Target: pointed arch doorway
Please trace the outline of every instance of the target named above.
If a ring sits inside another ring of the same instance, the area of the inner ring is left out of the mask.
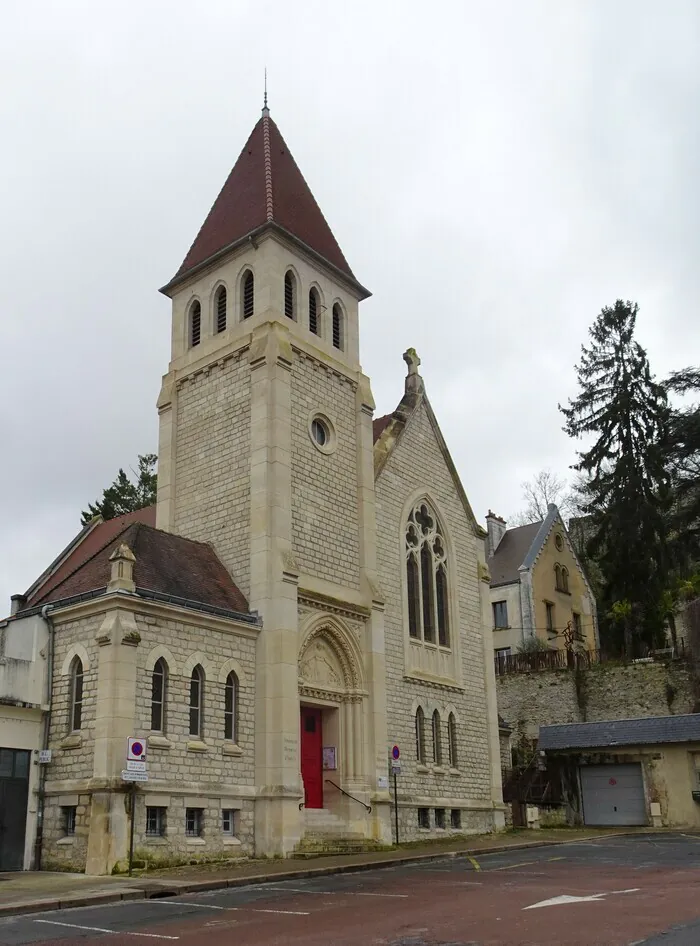
[[[333,621],[321,619],[306,633],[299,655],[300,733],[301,772],[304,789],[304,805],[308,809],[333,807],[339,800],[340,790],[363,788],[365,782],[364,737],[364,715],[367,692],[362,687],[361,662],[357,646],[348,631]]]

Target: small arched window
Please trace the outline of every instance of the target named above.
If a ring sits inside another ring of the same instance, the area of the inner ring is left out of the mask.
[[[556,590],[562,590],[562,584],[561,567],[558,563],[554,565],[555,577],[555,584]]]
[[[320,335],[320,300],[318,290],[313,286],[309,293],[309,330],[316,335]]]
[[[445,647],[450,647],[448,565],[444,541],[436,515],[428,504],[422,500],[414,508],[408,518],[405,536],[407,602],[409,633],[410,638]]]
[[[195,347],[200,344],[201,338],[201,305],[199,301],[195,300],[190,307],[189,326],[189,339],[190,347]]]
[[[84,678],[83,664],[80,658],[76,656],[71,665],[70,690],[71,699],[70,704],[69,727],[72,732],[81,730],[82,720],[83,688]]]
[[[416,754],[417,761],[424,764],[426,760],[425,747],[425,724],[424,713],[421,707],[418,707],[415,717]]]
[[[151,730],[155,732],[165,732],[165,710],[167,678],[167,666],[166,662],[163,658],[159,658],[154,666],[152,674],[151,713]]]
[[[332,341],[335,348],[340,350],[344,350],[344,328],[343,313],[339,303],[334,303],[332,311]]]
[[[227,322],[227,289],[222,285],[217,291],[215,299],[216,321],[216,332],[219,333],[225,331]]]
[[[432,717],[433,756],[433,760],[436,765],[442,765],[442,757],[441,722],[439,712],[435,710]]]
[[[193,736],[202,737],[202,716],[204,681],[204,672],[201,665],[196,665],[192,671],[190,682],[189,715],[189,733]]]
[[[569,573],[567,567],[562,567],[561,572],[561,590],[567,593],[569,592]]]
[[[457,737],[456,720],[454,714],[450,713],[448,717],[448,743],[449,763],[451,768],[456,769],[458,764],[457,743]]]
[[[241,306],[243,319],[247,319],[253,316],[254,312],[254,297],[255,293],[254,286],[254,276],[252,271],[248,270],[243,277],[241,285]]]
[[[235,672],[230,672],[226,680],[225,689],[224,722],[224,739],[238,743],[238,697],[239,683]]]
[[[285,273],[284,282],[284,308],[285,316],[293,320],[296,318],[296,280],[293,272],[289,270]]]

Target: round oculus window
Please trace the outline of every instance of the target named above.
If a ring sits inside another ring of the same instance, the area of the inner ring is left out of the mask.
[[[311,427],[311,431],[313,439],[318,446],[323,447],[327,446],[329,439],[329,433],[325,423],[316,417],[312,422]]]

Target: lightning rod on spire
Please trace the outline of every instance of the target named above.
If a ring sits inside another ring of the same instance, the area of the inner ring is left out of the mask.
[[[263,114],[267,113],[269,112],[268,105],[267,80],[267,70],[265,66],[264,73],[264,97]]]

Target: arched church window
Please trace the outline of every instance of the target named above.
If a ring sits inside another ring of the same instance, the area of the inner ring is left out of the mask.
[[[195,347],[200,344],[201,338],[201,305],[199,301],[195,300],[190,307],[189,326],[189,339],[190,347]]]
[[[320,300],[318,290],[314,287],[312,287],[309,293],[309,328],[312,333],[316,335],[320,335],[320,325],[319,321],[320,317]]]
[[[438,710],[434,710],[432,718],[433,755],[433,760],[436,765],[442,765],[442,743],[441,722]]]
[[[224,739],[238,743],[238,695],[239,685],[237,676],[234,672],[230,672],[227,678],[225,686],[224,717]]]
[[[165,708],[167,677],[167,663],[163,658],[159,658],[154,666],[152,674],[151,713],[151,730],[155,732],[165,732]]]
[[[215,303],[216,313],[216,332],[218,333],[225,332],[227,320],[227,292],[225,287],[221,286],[217,291]]]
[[[450,713],[448,717],[448,743],[449,763],[450,767],[454,769],[457,768],[458,759],[457,750],[457,739],[456,720],[454,714]]]
[[[344,322],[342,309],[339,303],[334,303],[332,311],[332,341],[335,348],[340,350],[344,350]]]
[[[202,712],[203,704],[204,672],[201,665],[196,665],[192,670],[190,682],[189,715],[189,734],[201,738],[202,734]]]
[[[77,655],[72,661],[70,675],[70,703],[69,726],[70,731],[80,731],[82,724],[82,712],[84,671],[82,661]]]
[[[243,319],[247,319],[253,316],[254,312],[254,276],[252,271],[248,270],[243,277],[241,284],[241,306]]]
[[[284,308],[285,316],[293,320],[296,318],[296,280],[294,275],[289,269],[284,276]]]
[[[414,508],[409,516],[406,528],[405,540],[409,633],[411,638],[446,647],[450,646],[448,565],[444,541],[437,517],[427,502],[422,500]]]
[[[419,763],[425,763],[426,759],[425,748],[425,721],[423,709],[418,707],[415,718],[416,752],[416,758]]]

